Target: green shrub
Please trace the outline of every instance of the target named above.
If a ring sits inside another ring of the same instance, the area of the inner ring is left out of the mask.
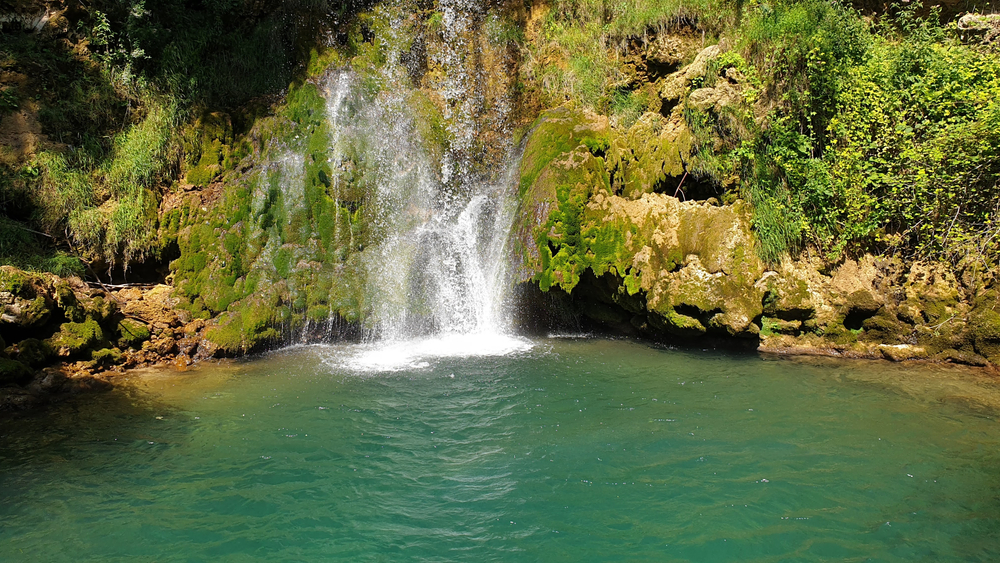
[[[707,168],[719,183],[730,174],[739,174],[742,196],[754,205],[754,222],[763,259],[774,261],[805,244],[818,246],[834,258],[844,253],[885,252],[958,261],[971,257],[988,264],[1000,257],[994,234],[1000,224],[996,203],[1000,191],[1000,62],[991,54],[956,42],[934,12],[922,19],[917,5],[869,24],[855,12],[826,0],[806,0],[762,5],[749,11],[730,42],[737,49],[716,60],[706,86],[730,63],[743,74],[744,109],[713,119],[687,114]]]

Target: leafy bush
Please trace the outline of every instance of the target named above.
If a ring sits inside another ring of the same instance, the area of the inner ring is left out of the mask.
[[[764,258],[772,262],[806,244],[818,246],[835,258],[845,252],[892,252],[912,256],[959,259],[971,255],[990,262],[998,258],[995,239],[1000,172],[1000,63],[996,57],[951,39],[949,27],[938,23],[936,12],[920,18],[917,5],[870,24],[849,9],[825,0],[808,0],[759,7],[748,13],[733,42],[740,58],[727,54],[714,64],[719,67],[727,57],[748,78],[743,84],[746,109],[738,119],[739,127],[724,127],[718,121],[696,129],[708,154],[712,135],[728,141],[714,162],[717,179],[735,171],[741,176],[743,196],[755,206],[754,222]]]

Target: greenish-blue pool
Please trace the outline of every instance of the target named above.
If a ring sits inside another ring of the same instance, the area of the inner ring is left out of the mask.
[[[0,561],[1000,561],[1000,428],[996,420],[998,388],[989,377],[953,368],[866,362],[779,359],[712,351],[682,351],[624,340],[542,338],[502,355],[437,355],[381,371],[351,369],[357,346],[313,346],[288,349],[249,361],[200,368],[189,373],[150,372],[115,392],[74,400],[33,416],[2,422],[0,444]]]

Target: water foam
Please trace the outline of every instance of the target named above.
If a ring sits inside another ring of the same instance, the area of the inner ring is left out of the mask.
[[[500,333],[483,332],[466,334],[448,333],[428,337],[389,341],[384,340],[352,346],[346,349],[339,348],[325,360],[332,367],[353,372],[370,373],[383,373],[428,368],[438,361],[444,359],[506,356],[529,351],[534,347],[529,340]]]

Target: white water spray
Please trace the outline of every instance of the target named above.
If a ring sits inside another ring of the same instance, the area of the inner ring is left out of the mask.
[[[505,354],[528,347],[524,341],[509,336],[507,245],[515,210],[513,166],[494,181],[444,182],[421,145],[404,94],[384,92],[372,100],[357,93],[356,81],[349,72],[334,73],[328,81],[328,117],[331,127],[331,163],[337,176],[349,154],[360,163],[359,175],[369,199],[365,202],[373,243],[362,255],[369,289],[368,345],[349,363],[356,368],[381,371],[418,365],[427,357]],[[343,180],[335,177],[334,184],[339,186]]]

